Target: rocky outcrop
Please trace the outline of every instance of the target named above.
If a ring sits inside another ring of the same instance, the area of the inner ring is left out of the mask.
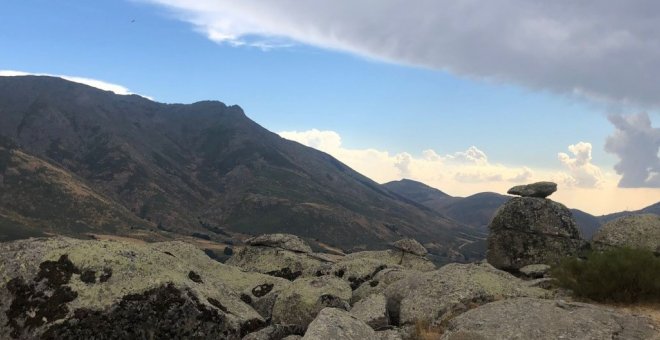
[[[387,299],[387,308],[393,324],[398,325],[412,325],[419,322],[428,324],[441,321],[449,317],[460,313],[474,306],[505,298],[525,296],[534,297],[544,297],[549,295],[547,291],[537,288],[530,288],[521,280],[508,273],[496,269],[486,263],[478,264],[448,264],[435,271],[408,276],[389,285],[384,292]]]
[[[379,340],[374,330],[366,324],[354,317],[348,312],[334,308],[324,308],[310,324],[303,338],[307,340],[332,339],[355,340]]]
[[[391,245],[395,248],[407,253],[413,254],[419,256],[425,256],[428,252],[426,248],[416,240],[410,238],[406,238],[395,242]]]
[[[214,337],[238,339],[243,335],[264,325],[265,319],[240,298],[240,292],[256,285],[272,285],[270,295],[288,285],[287,281],[256,273],[245,273],[238,269],[215,262],[194,246],[181,242],[144,244],[110,241],[88,241],[60,237],[45,239],[32,239],[0,244],[0,256],[4,259],[0,265],[0,338],[65,338],[80,339],[89,338],[101,330],[110,338],[173,337]]]
[[[387,268],[380,271],[370,280],[364,283],[353,292],[353,296],[350,302],[354,303],[374,294],[382,293],[389,285],[410,275],[420,275],[422,272],[400,269],[402,268]]]
[[[351,297],[351,287],[343,280],[333,276],[323,276],[319,277],[301,278],[296,280],[289,286],[279,293],[273,307],[272,318],[274,323],[279,324],[296,325],[305,328],[316,316],[323,308],[330,307],[338,308],[346,310],[350,308],[349,301]]]
[[[528,197],[545,198],[549,196],[557,190],[557,184],[552,182],[537,182],[531,184],[515,186],[511,188],[506,192],[509,194],[516,195],[524,197]]]
[[[323,264],[330,263],[329,257],[319,256],[306,251],[309,247],[303,240],[293,235],[279,234],[265,235],[254,238],[247,241],[247,245],[233,255],[226,263],[230,265],[236,266],[248,271],[256,272],[286,279],[292,281],[299,277],[309,276],[313,276]]]
[[[552,268],[548,265],[542,264],[531,264],[533,265],[528,265],[521,268],[520,268],[519,272],[526,277],[529,278],[535,279],[544,277],[550,270]]]
[[[450,321],[447,333],[443,334],[442,340],[485,339],[502,340],[517,339],[602,339],[655,340],[660,339],[660,330],[654,327],[648,319],[623,313],[616,312],[606,308],[582,303],[570,303],[558,301],[527,298],[517,298],[487,304],[466,312]]]
[[[361,300],[354,305],[350,312],[356,318],[364,322],[375,330],[379,330],[387,328],[389,324],[389,316],[387,310],[387,302],[386,297],[382,294],[373,294],[366,298]]]
[[[317,275],[332,275],[348,282],[352,290],[356,290],[357,289],[366,282],[370,280],[380,272],[388,268],[395,268],[402,269],[403,267],[396,265],[388,264],[378,259],[363,257],[356,258],[345,258],[330,266],[326,266],[319,270]]]
[[[383,265],[392,266],[400,266],[406,269],[421,271],[428,271],[435,270],[436,266],[429,260],[424,257],[396,249],[389,249],[391,250],[377,251],[364,251],[348,254],[341,261],[347,261],[358,258],[368,258],[380,261]]]
[[[245,243],[254,246],[263,246],[283,249],[295,252],[306,253],[310,254],[312,251],[311,247],[301,238],[295,235],[287,234],[278,233],[274,234],[266,234],[257,236],[246,240]]]
[[[497,268],[512,271],[517,271],[524,266],[532,264],[554,264],[564,257],[578,254],[586,243],[582,240],[571,212],[563,205],[548,199],[532,197],[518,197],[510,200],[500,208],[490,224],[490,230],[487,255],[488,262]]]
[[[660,216],[652,214],[642,214],[638,215],[632,215],[620,218],[609,222],[602,226],[596,233],[593,238],[593,243],[595,248],[604,249],[610,247],[624,247],[648,250],[660,254]]]

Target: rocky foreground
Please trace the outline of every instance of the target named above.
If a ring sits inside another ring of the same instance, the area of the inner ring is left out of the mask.
[[[184,339],[414,339],[422,337],[418,329],[431,325],[442,332],[441,339],[660,339],[660,327],[647,318],[599,306],[571,301],[570,296],[548,287],[547,269],[558,257],[557,253],[578,254],[585,246],[564,206],[523,190],[526,196],[512,200],[501,208],[493,223],[489,245],[490,263],[449,264],[439,268],[425,258],[426,249],[415,240],[405,239],[394,243],[391,250],[358,252],[342,256],[315,252],[300,238],[285,234],[262,235],[251,239],[224,264],[211,259],[201,250],[185,242],[135,243],[120,241],[81,240],[62,237],[30,239],[0,244],[0,339]],[[620,246],[627,238],[606,227],[597,242],[602,247]],[[627,220],[628,225],[642,225],[641,231],[660,229],[660,224],[646,216],[640,221]],[[654,249],[658,244],[642,244]]]

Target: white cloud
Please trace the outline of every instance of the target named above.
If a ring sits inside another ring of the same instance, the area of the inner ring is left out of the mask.
[[[571,186],[586,187],[597,187],[601,185],[603,180],[603,174],[599,167],[591,163],[592,159],[592,143],[580,142],[568,147],[569,151],[573,154],[573,158],[565,153],[558,153],[558,159],[564,166],[568,170],[568,174],[565,174],[561,177],[564,183]]]
[[[83,84],[97,88],[102,90],[114,92],[115,94],[122,95],[129,95],[134,94],[127,88],[123,86],[95,79],[63,75],[56,75],[44,73],[34,73],[10,70],[0,70],[0,76],[26,76],[30,75],[37,76],[46,76],[57,77],[74,82]],[[151,99],[150,97],[142,96],[149,99]]]
[[[569,147],[572,156],[560,156],[569,171],[565,172],[552,169],[531,169],[527,167],[513,167],[492,163],[484,152],[475,146],[470,146],[467,150],[444,155],[439,154],[433,150],[424,150],[419,157],[405,152],[397,154],[371,148],[365,149],[350,149],[342,144],[341,136],[333,131],[316,130],[279,132],[281,136],[308,146],[312,146],[333,156],[350,167],[380,183],[406,178],[420,181],[455,196],[467,196],[478,192],[491,191],[504,194],[514,184],[548,180],[559,183],[559,189],[551,198],[574,208],[581,209],[594,214],[601,214],[624,210],[632,210],[641,208],[657,202],[659,195],[659,189],[643,188],[627,189],[616,187],[621,177],[611,172],[601,172],[591,161],[591,145],[587,143],[578,143]],[[595,178],[599,179],[597,187],[586,185]],[[470,157],[460,157],[456,155],[473,155]]]
[[[193,24],[196,29],[214,41],[236,45],[259,45],[271,47],[295,42],[343,51],[381,60],[424,66],[473,77],[510,82],[536,89],[548,90],[571,95],[576,94],[616,102],[660,106],[660,38],[660,2],[652,0],[553,1],[537,0],[420,0],[416,1],[396,0],[333,1],[259,0],[141,0],[167,7],[179,18]]]
[[[607,140],[605,147],[606,151],[617,155],[620,160],[614,167],[617,173],[622,176],[618,186],[626,188],[648,187],[655,188],[660,188],[660,128],[653,128],[647,113],[642,113],[637,115],[624,116],[614,115],[609,117],[610,122],[615,126],[616,130]]]

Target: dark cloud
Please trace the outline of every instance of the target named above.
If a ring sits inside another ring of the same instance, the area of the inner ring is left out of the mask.
[[[653,128],[649,116],[645,113],[627,116],[613,115],[609,117],[610,122],[616,127],[615,133],[607,138],[605,147],[606,151],[617,155],[621,161],[615,165],[615,169],[622,177],[619,183],[619,187],[631,188],[642,187],[649,187],[660,188],[660,159],[659,155],[660,145],[660,128]]]
[[[373,58],[440,69],[467,76],[514,83],[533,88],[568,94],[579,94],[602,99],[614,103],[631,103],[660,108],[660,24],[660,0],[549,1],[545,0],[360,0],[309,1],[287,0],[201,0],[197,1],[175,0],[142,0],[167,6],[182,19],[192,23],[211,39],[236,45],[276,46],[287,40],[354,53]]]

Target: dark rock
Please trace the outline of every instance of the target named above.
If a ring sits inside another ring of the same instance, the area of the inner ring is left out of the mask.
[[[516,195],[524,197],[530,197],[545,198],[549,196],[557,190],[557,184],[552,182],[537,182],[531,184],[515,186],[511,188],[506,192],[509,194]]]
[[[96,272],[92,270],[86,270],[82,272],[80,276],[81,281],[92,284],[96,282]]]
[[[393,243],[392,246],[395,248],[407,253],[409,253],[420,256],[425,256],[428,252],[426,248],[416,240],[409,238],[405,238],[407,239],[402,239]]]
[[[201,276],[193,271],[190,271],[188,275],[189,278],[193,281],[197,283],[203,283],[203,281],[201,278]]]
[[[556,264],[562,257],[577,255],[586,244],[581,238],[571,211],[561,204],[547,199],[530,197],[518,197],[512,199],[500,208],[490,225],[490,233],[488,239],[488,249],[487,256],[488,262],[497,268],[516,272],[524,266],[532,264]]]

